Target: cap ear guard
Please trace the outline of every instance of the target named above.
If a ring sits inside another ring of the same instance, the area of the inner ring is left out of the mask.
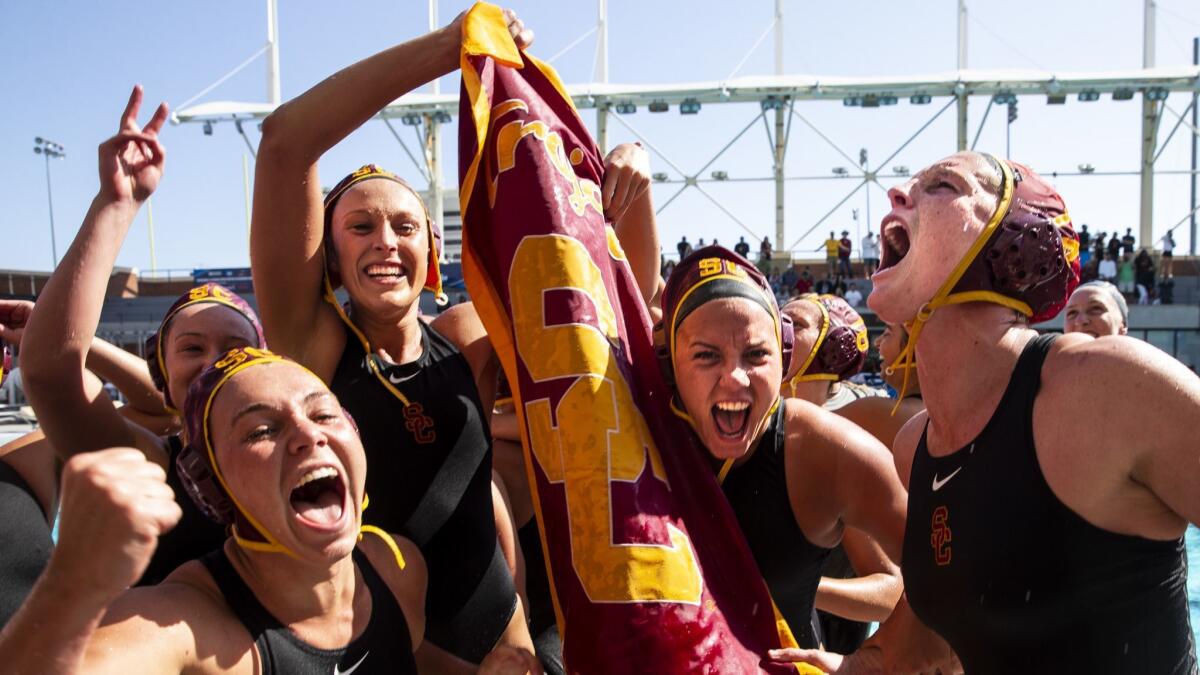
[[[795,340],[795,334],[794,325],[791,317],[780,313],[778,314],[780,322],[780,327],[782,366],[782,372],[784,376],[788,373],[793,355]]]
[[[176,458],[176,468],[182,484],[188,495],[206,517],[220,524],[229,525],[235,521],[235,506],[219,483],[211,469],[203,451],[188,443]]]
[[[664,381],[672,391],[677,390],[673,371],[673,365],[667,338],[664,321],[661,320],[653,325],[653,341],[657,364]]]

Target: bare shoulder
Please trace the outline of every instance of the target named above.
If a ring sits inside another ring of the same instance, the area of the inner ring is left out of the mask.
[[[159,585],[129,589],[112,603],[88,646],[87,672],[122,672],[122,667],[154,663],[165,672],[215,672],[252,673],[254,667],[252,638],[232,613],[208,573],[198,561],[192,561],[179,568]]]
[[[470,344],[481,337],[486,338],[487,333],[477,312],[472,302],[464,302],[445,309],[430,321],[430,325],[461,348]]]
[[[928,411],[922,410],[908,420],[896,435],[895,441],[892,447],[896,469],[902,483],[907,490],[909,484],[909,480],[916,448],[927,424],[928,418]]]
[[[794,440],[816,447],[826,447],[838,449],[862,442],[876,443],[875,439],[857,424],[847,418],[801,399],[791,398],[785,400],[786,411],[785,416],[787,433],[789,444]]]
[[[424,630],[424,611],[427,582],[427,568],[419,548],[410,539],[394,534],[388,535],[399,552],[403,565],[385,539],[375,534],[366,534],[358,544],[358,548],[364,553],[374,569],[389,587],[404,612],[414,652],[422,641]]]
[[[1119,397],[1122,408],[1130,412],[1143,411],[1153,419],[1164,398],[1178,399],[1182,393],[1185,398],[1194,398],[1200,390],[1200,379],[1178,361],[1164,352],[1140,340],[1124,336],[1108,336],[1096,339],[1083,335],[1069,334],[1057,339],[1043,366],[1039,404],[1055,410],[1093,405],[1100,409],[1114,405],[1114,397]]]

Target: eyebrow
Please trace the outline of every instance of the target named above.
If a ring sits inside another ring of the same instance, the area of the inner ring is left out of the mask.
[[[231,425],[236,423],[241,417],[255,412],[268,411],[274,409],[268,404],[259,402],[250,404],[235,413],[231,421]],[[314,390],[305,396],[304,401],[306,404],[315,399],[331,397],[331,393],[327,391]]]

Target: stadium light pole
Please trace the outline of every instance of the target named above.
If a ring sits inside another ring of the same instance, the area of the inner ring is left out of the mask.
[[[34,152],[41,155],[45,158],[50,230],[52,249],[53,269],[57,267],[57,257],[53,209],[50,166],[50,158],[62,159],[66,156],[65,149],[61,144],[39,137],[35,137],[35,143]]]

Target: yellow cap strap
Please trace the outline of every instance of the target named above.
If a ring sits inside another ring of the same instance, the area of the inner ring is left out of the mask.
[[[970,291],[952,294],[954,288],[985,246],[1010,209],[1015,189],[1015,180],[1011,169],[1006,162],[991,157],[1001,170],[1003,181],[1000,199],[996,209],[983,230],[930,301],[921,307],[909,328],[909,340],[901,353],[889,368],[892,372],[904,367],[904,379],[892,415],[896,412],[907,391],[910,374],[915,361],[915,348],[923,327],[936,309],[944,306],[979,301],[996,303],[1030,315],[1033,313],[1027,304],[991,291]]]
[[[388,533],[380,528],[372,525],[362,525],[358,537],[359,542],[363,539],[364,532],[374,534],[382,539],[391,550],[398,567],[401,571],[407,566],[401,552],[393,537]]]

